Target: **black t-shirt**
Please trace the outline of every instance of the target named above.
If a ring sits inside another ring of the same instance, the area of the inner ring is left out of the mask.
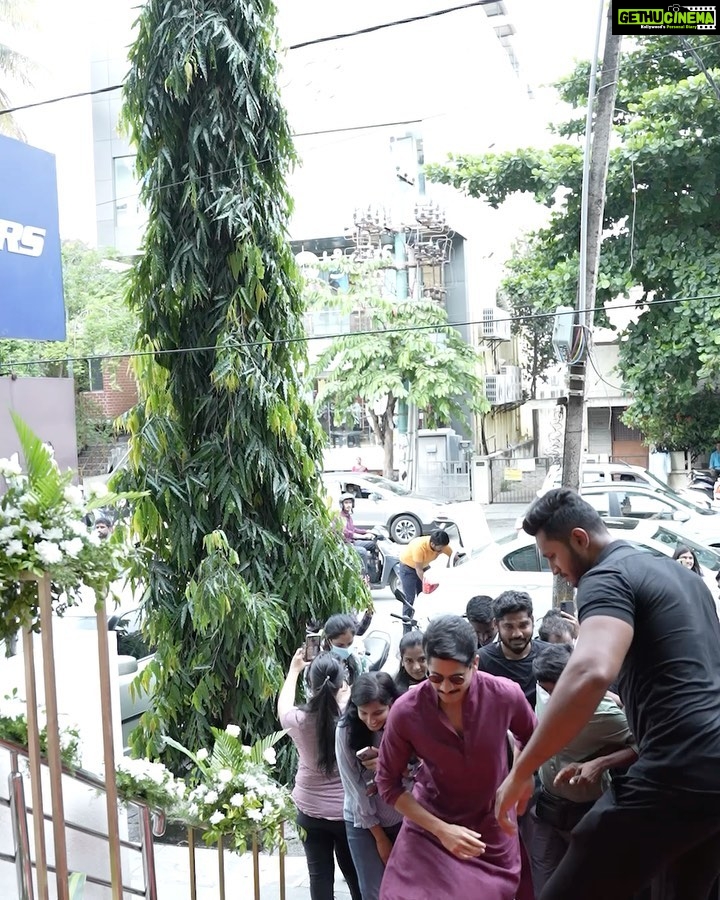
[[[594,567],[581,578],[577,592],[578,615],[581,622],[596,614],[618,618],[634,627],[634,636],[619,675],[619,686],[630,726],[639,746],[639,759],[629,770],[633,776],[649,782],[678,790],[720,793],[720,624],[712,596],[702,579],[672,559],[656,557],[622,540],[606,546]]]
[[[527,656],[518,660],[507,659],[504,655],[500,641],[488,644],[478,650],[478,669],[493,675],[507,678],[517,683],[521,688],[532,708],[535,709],[536,701],[536,681],[533,675],[532,668],[533,659],[549,644],[534,638],[531,642],[531,649]]]

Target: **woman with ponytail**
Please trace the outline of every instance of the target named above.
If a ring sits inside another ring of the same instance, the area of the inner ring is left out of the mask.
[[[305,667],[304,652],[302,648],[296,652],[278,699],[278,716],[282,727],[287,731],[297,748],[299,761],[292,795],[298,810],[297,822],[304,834],[303,843],[309,872],[311,900],[334,900],[334,855],[346,881],[353,900],[362,900],[358,880],[348,844],[343,813],[344,793],[336,762],[335,749],[335,733],[338,720],[347,701],[349,692],[342,662],[331,653],[321,653],[311,663],[306,681],[311,697],[302,707],[294,705],[298,677]]]

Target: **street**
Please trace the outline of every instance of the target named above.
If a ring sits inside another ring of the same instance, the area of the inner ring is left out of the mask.
[[[391,615],[401,613],[401,605],[388,588],[372,593],[375,612],[368,634],[374,631],[385,633],[390,641],[390,650],[383,670],[395,675],[399,665],[398,647],[402,634],[402,622]],[[513,531],[517,518],[524,512],[525,504],[492,504],[483,508],[493,541]],[[478,593],[482,593],[482,585],[478,585]],[[422,598],[417,602],[422,603]]]

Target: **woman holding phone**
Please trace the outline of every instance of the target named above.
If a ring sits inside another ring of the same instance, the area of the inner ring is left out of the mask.
[[[378,751],[388,713],[400,692],[391,676],[383,671],[361,674],[353,686],[345,714],[339,722],[336,734],[336,758],[345,793],[344,813],[349,845],[358,875],[363,900],[378,900],[383,873],[402,822],[402,815],[379,797],[374,781]]]
[[[295,706],[297,680],[306,665],[305,657],[309,647],[298,649],[292,660],[288,674],[278,699],[278,714],[281,725],[287,731],[297,748],[299,760],[292,795],[298,810],[297,822],[304,833],[303,844],[308,866],[311,900],[334,900],[334,855],[346,881],[353,900],[361,900],[360,886],[348,843],[343,811],[344,793],[335,755],[335,733],[338,720],[347,700],[348,692],[343,666],[339,659],[330,653],[321,653],[311,662],[307,679],[311,699],[302,706]]]

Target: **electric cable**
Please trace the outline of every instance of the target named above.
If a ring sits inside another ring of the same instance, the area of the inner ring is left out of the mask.
[[[439,17],[447,14],[472,8],[495,4],[499,0],[474,0],[470,2],[420,15],[394,20],[346,32],[329,35],[289,45],[285,50],[294,51],[316,45],[368,34],[394,27],[409,24]],[[32,103],[17,106],[12,108],[0,110],[0,116],[8,115],[25,110],[68,100],[80,98],[113,91],[121,89],[124,85],[120,83],[115,85],[83,92],[79,92]]]
[[[339,333],[327,335],[307,335],[293,338],[265,339],[253,341],[237,341],[232,344],[122,352],[71,357],[47,358],[14,362],[9,370],[0,374],[11,374],[14,368],[48,364],[83,362],[92,359],[122,359],[149,356],[162,356],[174,354],[217,352],[224,350],[236,350],[244,348],[303,343],[307,344],[313,341],[330,341],[342,338],[350,339],[371,336],[428,331],[437,331],[441,329],[467,327],[484,324],[482,319],[457,322],[449,322],[441,324],[422,325]],[[577,315],[575,308],[564,312],[556,312],[521,314],[496,319],[495,321],[521,322],[554,317],[561,315]],[[647,307],[671,304],[677,304],[702,300],[720,299],[720,293],[711,295],[665,299],[647,303]],[[632,303],[615,305],[612,309],[637,308],[638,304]],[[496,338],[486,338],[481,336],[478,340],[482,343],[496,341]],[[604,305],[593,307],[592,311],[605,310]]]

